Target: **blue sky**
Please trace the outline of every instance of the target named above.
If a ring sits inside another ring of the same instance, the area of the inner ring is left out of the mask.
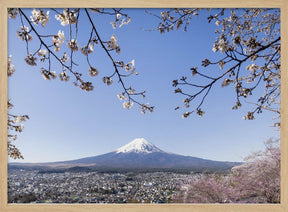
[[[26,53],[25,43],[17,38],[16,30],[20,27],[20,19],[9,20],[8,33],[8,54],[11,54],[16,70],[13,76],[8,78],[8,98],[11,98],[14,107],[11,113],[18,114],[28,114],[31,118],[24,124],[25,128],[14,143],[20,149],[25,159],[16,161],[31,162],[42,162],[68,160],[103,154],[114,150],[126,144],[136,138],[142,137],[165,151],[215,160],[230,161],[240,161],[252,151],[263,149],[265,140],[271,137],[279,137],[279,132],[272,127],[274,114],[265,111],[253,121],[246,121],[241,118],[252,106],[248,104],[237,111],[231,109],[236,100],[233,87],[222,88],[219,84],[213,89],[202,107],[206,112],[202,118],[194,115],[186,119],[181,118],[183,111],[174,111],[175,107],[181,105],[184,96],[175,94],[172,85],[172,80],[191,74],[190,68],[196,66],[200,67],[202,59],[220,57],[212,51],[213,42],[215,38],[214,30],[218,27],[213,23],[208,25],[205,13],[193,19],[187,32],[180,30],[162,34],[156,31],[145,31],[141,28],[151,29],[157,26],[158,20],[154,17],[147,14],[141,9],[129,9],[125,11],[132,17],[132,23],[121,28],[113,29],[110,24],[112,17],[103,15],[95,18],[95,24],[103,40],[109,40],[113,33],[117,36],[122,53],[114,56],[127,62],[134,59],[136,68],[139,75],[125,78],[126,83],[139,91],[147,89],[145,101],[155,106],[155,113],[142,115],[137,105],[129,110],[122,108],[122,102],[115,96],[121,92],[121,87],[115,77],[113,85],[107,86],[102,82],[102,77],[113,73],[113,66],[100,46],[96,46],[91,60],[93,65],[99,69],[99,75],[91,79],[88,75],[88,68],[85,58],[79,51],[76,55],[75,60],[79,65],[78,69],[85,77],[93,82],[95,86],[93,92],[85,92],[74,86],[71,81],[62,83],[59,79],[48,81],[44,80],[40,73],[40,61],[37,67],[28,66],[24,60]],[[81,47],[88,41],[90,28],[84,16],[80,17],[78,42]],[[68,26],[64,27],[54,20],[54,14],[45,28],[36,27],[51,34],[57,34],[59,29],[68,32]],[[30,47],[37,48],[35,35]],[[61,69],[56,65],[52,65],[52,69],[59,73]],[[30,9],[24,10],[30,17]],[[161,10],[153,9],[154,14]]]

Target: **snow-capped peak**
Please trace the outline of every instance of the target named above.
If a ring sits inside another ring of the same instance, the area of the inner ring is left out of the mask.
[[[137,138],[135,139],[129,143],[120,148],[115,151],[117,153],[148,153],[159,152],[163,152],[163,151],[143,138]]]

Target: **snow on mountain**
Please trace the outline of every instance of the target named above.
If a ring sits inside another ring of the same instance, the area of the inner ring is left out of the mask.
[[[119,148],[114,152],[119,153],[144,153],[149,154],[147,153],[161,152],[165,152],[163,151],[154,145],[148,142],[146,139],[142,138],[137,138],[135,139],[129,143]]]

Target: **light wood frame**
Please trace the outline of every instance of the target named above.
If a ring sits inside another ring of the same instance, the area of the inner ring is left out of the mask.
[[[196,211],[198,212],[207,211],[211,212],[236,211],[286,212],[288,211],[288,118],[287,114],[288,104],[288,12],[288,0],[252,0],[248,1],[238,0],[159,0],[79,0],[59,0],[53,1],[45,0],[0,0],[0,48],[0,126],[0,211],[3,212],[17,211],[21,212],[48,211],[58,212],[69,211],[73,212],[80,211],[147,211],[151,212],[158,211]],[[95,204],[8,204],[7,197],[7,101],[7,8],[16,8],[43,8],[52,7],[57,8],[72,7],[70,8],[85,7],[107,8],[111,7],[118,8],[168,8],[183,7],[190,8],[194,7],[209,8],[277,8],[281,8],[281,132],[281,204],[166,204],[162,205],[144,204],[109,204],[105,205]]]

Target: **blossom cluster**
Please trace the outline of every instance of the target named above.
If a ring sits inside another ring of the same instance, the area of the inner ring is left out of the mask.
[[[78,11],[76,10],[64,9],[62,13],[55,15],[56,20],[60,21],[61,25],[64,26],[71,24],[75,24],[77,23],[77,19],[76,14]]]
[[[56,72],[54,71],[50,71],[44,68],[40,68],[42,69],[40,71],[44,79],[47,80],[55,79],[56,77]]]
[[[108,76],[102,78],[103,83],[108,84],[106,85],[110,85],[114,82],[113,81],[111,77],[106,77]]]
[[[32,34],[31,36],[30,31],[28,27],[26,26],[21,26],[19,31],[18,29],[17,32],[18,38],[19,38],[23,41],[29,42],[30,41],[33,39]]]
[[[8,58],[8,69],[7,67],[8,71],[8,76],[10,76],[15,72],[15,68],[13,63],[12,65],[13,60],[12,62],[12,58],[11,54]]]
[[[67,47],[73,51],[73,52],[78,51],[79,46],[76,40],[75,39],[71,39],[67,44]]]
[[[8,113],[8,122],[7,126],[8,130],[8,153],[9,157],[16,159],[20,159],[21,157],[23,160],[23,157],[21,153],[17,147],[13,144],[11,143],[17,139],[17,134],[12,134],[12,130],[13,131],[16,133],[20,133],[23,131],[24,127],[23,123],[22,122],[26,121],[30,118],[29,117],[28,115],[13,115]],[[9,110],[13,108],[13,103],[12,105],[11,100],[8,100],[7,104],[8,106],[8,110]]]
[[[115,29],[117,28],[117,24],[120,29],[123,25],[127,25],[131,22],[132,18],[127,16],[128,15],[123,15],[120,13],[116,13],[115,16],[115,20],[109,24],[113,25],[112,26],[114,30]]]
[[[129,109],[133,106],[133,102],[129,101],[125,101],[123,104],[123,106],[125,109]]]
[[[194,16],[198,16],[198,12],[202,9],[192,9],[178,8],[176,9],[170,9],[163,11],[162,10],[160,14],[161,16],[159,17],[161,21],[158,26],[156,30],[157,30],[161,33],[163,33],[171,31],[175,29],[177,30],[181,28],[183,25],[183,31],[187,31],[187,28],[191,21],[189,20]],[[151,13],[150,13],[150,14],[154,15]]]
[[[55,48],[55,50],[54,48],[55,52],[58,52],[59,51],[61,46],[65,40],[64,31],[59,30],[57,35],[54,35],[52,39],[53,44]]]
[[[89,75],[92,77],[97,76],[99,73],[98,69],[91,66],[90,65],[89,71]]]
[[[245,158],[245,163],[233,167],[231,171],[227,174],[215,173],[206,173],[194,174],[192,178],[185,179],[183,182],[180,182],[180,192],[178,195],[177,199],[185,203],[280,203],[280,150],[279,141],[269,139],[265,144],[266,150],[253,153]]]
[[[126,64],[125,65],[125,71],[128,71],[126,72],[131,71],[132,73],[136,73],[134,72],[136,68],[135,67],[135,60],[132,60],[132,61]]]
[[[80,49],[81,53],[85,55],[86,56],[89,54],[93,53],[94,47],[93,43],[89,43],[91,44],[85,46]]]
[[[16,115],[18,116],[14,115],[13,117],[15,118],[12,120],[12,123],[19,123],[25,121],[29,119],[29,116],[27,115]]]
[[[122,93],[117,95],[118,99],[121,100],[126,100],[128,98],[126,97],[124,92],[122,92]]]
[[[37,58],[35,57],[34,56],[34,55],[30,53],[31,54],[27,55],[25,59],[24,59],[27,64],[32,66],[36,66],[37,65],[36,62]]]
[[[37,52],[39,53],[37,53],[40,58],[40,62],[45,62],[48,52],[46,49],[42,49]]]
[[[39,10],[33,9],[32,14],[32,16],[30,16],[31,21],[36,25],[38,25],[39,22],[42,26],[42,27],[46,27],[45,26],[49,21],[49,11],[50,13],[49,9],[45,14],[43,10]]]
[[[242,119],[247,120],[251,120],[255,119],[254,114],[253,112],[247,112],[247,115],[242,117],[244,118]]]
[[[64,51],[62,58],[61,56],[60,60],[62,63],[66,63],[69,59],[69,57],[67,53],[65,52]]]
[[[91,82],[85,82],[81,80],[80,82],[80,86],[79,86],[82,90],[91,91],[95,88],[94,87]]]
[[[140,107],[142,115],[143,114],[145,114],[147,110],[148,111],[150,112],[148,113],[152,113],[154,111],[154,107],[152,105],[151,107],[149,103],[145,103],[147,104],[142,104]]]
[[[70,75],[69,77],[64,69],[63,72],[59,73],[59,77],[61,81],[67,81],[65,82],[69,81],[70,77]]]
[[[132,74],[138,75],[138,72],[134,71],[136,70],[135,64],[135,60],[133,60],[125,64],[123,61],[118,61],[114,62],[120,67],[123,68],[126,72],[130,72]]]
[[[112,35],[110,39],[111,40],[106,43],[108,51],[109,50],[116,50],[116,53],[120,54],[120,47],[119,47],[117,39],[115,35]]]
[[[16,8],[8,8],[8,17],[11,19],[16,19],[16,18],[18,14],[18,9]]]

